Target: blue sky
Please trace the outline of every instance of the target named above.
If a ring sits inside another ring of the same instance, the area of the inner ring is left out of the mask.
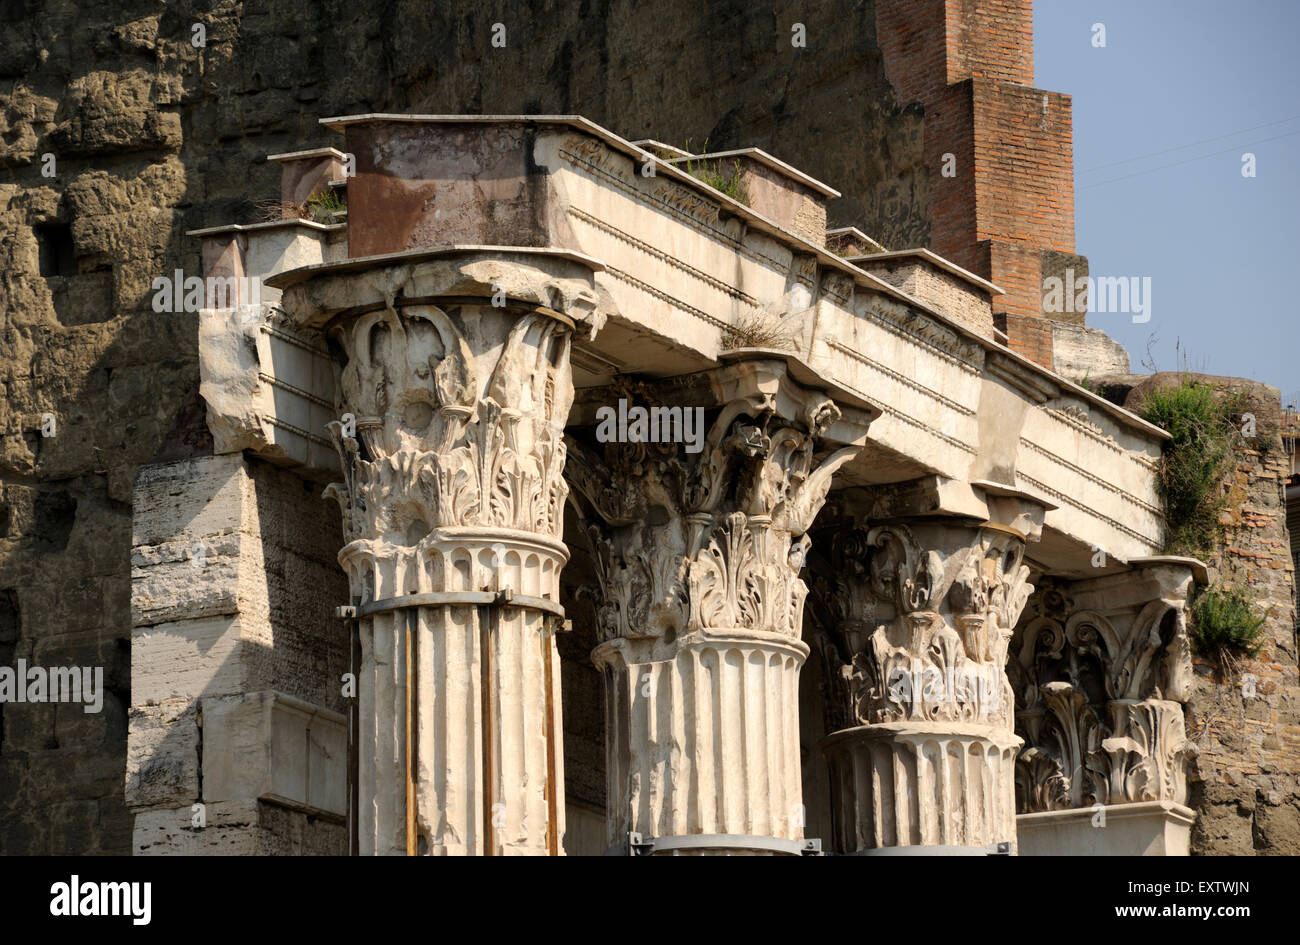
[[[1073,97],[1077,251],[1088,257],[1093,276],[1151,277],[1151,318],[1147,324],[1133,324],[1129,315],[1089,313],[1088,320],[1127,347],[1134,371],[1142,372],[1151,334],[1159,339],[1149,347],[1158,370],[1189,369],[1252,378],[1280,388],[1285,403],[1300,403],[1300,302],[1296,297],[1296,230],[1300,212],[1300,3],[1295,0],[1123,0],[1037,0],[1035,7],[1035,85]],[[1256,154],[1256,178],[1242,177],[1242,154]],[[1094,23],[1104,23],[1106,47],[1093,47]]]

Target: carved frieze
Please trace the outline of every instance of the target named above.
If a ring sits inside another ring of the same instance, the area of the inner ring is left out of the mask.
[[[858,314],[876,323],[886,330],[918,342],[964,371],[977,374],[984,361],[983,349],[975,342],[952,330],[934,318],[911,309],[874,300],[858,307]]]

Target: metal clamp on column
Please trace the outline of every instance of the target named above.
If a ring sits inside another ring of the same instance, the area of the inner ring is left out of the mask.
[[[609,856],[650,856],[654,851],[654,842],[645,840],[642,834],[638,832],[631,832],[620,842],[616,842],[607,849],[604,855]]]
[[[792,840],[754,835],[714,834],[683,835],[646,839],[641,833],[631,832],[623,842],[610,846],[605,855],[646,856],[677,850],[688,851],[738,849],[806,856],[822,856],[821,839]]]
[[[335,608],[335,617],[342,619],[361,619],[375,614],[410,608],[434,606],[459,605],[514,607],[541,611],[563,619],[565,615],[564,608],[556,601],[528,595],[515,594],[511,589],[498,591],[461,592],[431,592],[384,599],[360,605],[346,605]],[[566,620],[566,630],[570,623]]]
[[[844,854],[850,856],[1011,856],[1011,842],[1004,841],[980,847],[941,845],[915,845],[873,848]]]

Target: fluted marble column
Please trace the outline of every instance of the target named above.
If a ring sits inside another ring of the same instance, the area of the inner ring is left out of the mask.
[[[677,444],[607,444],[602,459],[580,448],[573,452],[569,474],[594,513],[591,529],[600,587],[596,604],[601,642],[592,654],[606,681],[608,826],[611,846],[635,832],[654,842],[655,854],[799,854],[803,835],[798,708],[798,675],[809,650],[800,639],[805,586],[800,576],[808,543],[806,531],[824,502],[834,474],[852,459],[871,415],[794,384],[779,360],[724,368],[716,385],[728,393],[700,453],[692,455]]]
[[[973,852],[1015,842],[1014,764],[1020,742],[1013,730],[1013,697],[1004,669],[1010,633],[1031,590],[1023,563],[1024,534],[993,522],[915,519],[836,535],[830,565],[818,575],[819,611],[830,616],[814,636],[826,667],[829,732],[822,749],[830,767],[836,850],[843,853],[864,853],[896,848],[968,849]]]
[[[357,830],[361,854],[558,854],[564,825],[559,669],[553,634],[560,619],[559,572],[569,556],[561,538],[565,499],[563,427],[574,395],[568,359],[575,318],[589,317],[594,305],[590,269],[578,260],[540,251],[454,252],[376,267],[326,267],[285,292],[286,307],[304,322],[326,328],[347,356],[338,382],[340,421],[332,423],[346,480],[328,490],[341,502],[347,543],[339,557],[350,578],[360,641]]]

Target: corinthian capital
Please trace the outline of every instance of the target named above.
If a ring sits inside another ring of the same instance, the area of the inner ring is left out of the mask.
[[[1009,668],[1017,698],[1017,729],[1026,742],[1017,765],[1018,806],[1026,812],[1129,802],[1160,800],[1186,802],[1186,765],[1194,750],[1184,731],[1182,704],[1190,694],[1191,664],[1185,609],[1198,567],[1187,559],[1147,559],[1127,572],[1083,581],[1043,581],[1015,635]]]
[[[765,356],[696,375],[587,393],[576,412],[619,416],[619,436],[597,426],[595,442],[571,439],[568,470],[591,540],[599,639],[592,658],[604,673],[610,725],[607,735],[608,800],[614,836],[633,830],[691,845],[690,834],[731,834],[738,850],[797,852],[803,829],[798,728],[799,672],[808,651],[800,639],[806,587],[800,576],[810,544],[806,532],[827,498],[832,479],[856,456],[872,414],[863,404],[843,403],[792,381],[785,361]],[[690,411],[692,438],[661,434],[674,412]],[[743,751],[747,764],[713,763]],[[648,415],[657,417],[652,436],[640,422]]]
[[[285,299],[302,323],[323,329],[346,356],[337,378],[339,420],[331,424],[346,480],[330,490],[342,505],[347,536],[409,546],[433,530],[465,526],[490,527],[560,537],[565,498],[563,428],[574,396],[568,356],[572,335],[579,323],[591,327],[595,302],[590,265],[544,252],[506,251],[494,254],[455,251],[438,254],[426,253],[358,274],[340,266],[337,276],[327,267],[285,287]]]
[[[698,452],[683,443],[610,441],[595,446],[571,440],[569,478],[586,502],[600,588],[598,610],[602,639],[641,639],[754,630],[799,639],[805,587],[799,576],[808,548],[807,529],[824,503],[834,475],[858,453],[858,444],[838,445],[827,436],[833,425],[843,423],[844,410],[824,394],[802,388],[778,374],[779,391],[735,384],[735,377],[700,376],[666,385],[624,385],[606,391],[606,398],[647,410],[693,408],[712,417]],[[686,397],[721,391],[734,394],[719,406],[681,403]],[[866,419],[854,410],[856,427],[865,434]],[[723,368],[716,374],[735,375],[734,368]]]
[[[1013,530],[990,523],[915,520],[862,530],[847,530],[831,537],[831,557],[816,559],[814,587],[818,628],[814,637],[826,663],[830,731],[850,726],[909,721],[980,722],[1009,730],[1013,703],[1003,670],[1011,629],[1030,591],[1028,567],[1022,564],[1023,538]]]

